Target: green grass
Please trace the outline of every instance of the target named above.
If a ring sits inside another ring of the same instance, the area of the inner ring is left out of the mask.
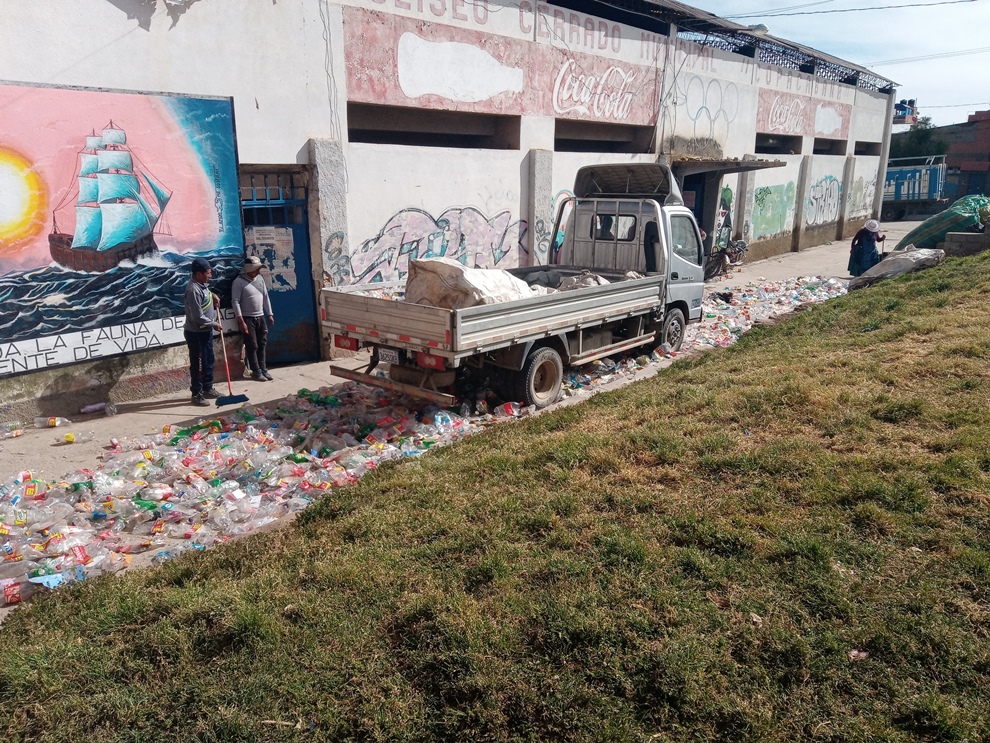
[[[506,425],[415,461],[381,468],[353,488],[331,493],[291,526],[142,572],[62,590],[10,615],[1,631],[0,696],[9,740],[108,741],[346,740],[363,741],[990,741],[990,256],[976,256],[875,286],[748,333],[733,347],[680,362],[649,380],[533,420]]]

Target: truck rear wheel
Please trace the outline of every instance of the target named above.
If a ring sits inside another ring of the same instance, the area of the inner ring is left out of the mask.
[[[680,350],[684,340],[686,324],[683,312],[679,309],[675,308],[671,308],[665,314],[658,343],[665,344],[670,351],[676,351]]]
[[[542,347],[533,351],[528,357],[522,369],[516,373],[516,397],[526,404],[541,409],[556,401],[560,394],[563,375],[563,363],[557,351],[549,347]]]

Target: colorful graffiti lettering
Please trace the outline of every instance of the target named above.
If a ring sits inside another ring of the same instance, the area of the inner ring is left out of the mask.
[[[526,227],[521,221],[512,222],[509,211],[502,211],[490,219],[473,207],[446,209],[437,219],[421,209],[406,209],[392,216],[377,235],[361,244],[358,250],[352,253],[347,265],[340,256],[334,270],[341,279],[349,273],[352,283],[371,283],[403,278],[408,269],[408,262],[419,258],[442,257],[451,258],[471,267],[513,267],[518,261],[520,242]]]
[[[351,283],[352,276],[350,258],[342,252],[345,235],[342,231],[331,233],[323,248],[324,260],[324,284],[330,286],[342,286]]]
[[[753,235],[754,239],[773,236],[783,233],[789,229],[791,225],[795,203],[795,186],[793,182],[789,182],[785,185],[756,188],[754,195],[753,224]]]
[[[838,217],[841,189],[841,183],[833,176],[829,175],[821,179],[811,186],[809,193],[805,218],[807,225],[818,225],[835,222]]]
[[[873,201],[875,196],[876,182],[876,178],[865,179],[861,176],[856,179],[850,192],[848,204],[848,216],[852,217],[867,214],[872,210]]]

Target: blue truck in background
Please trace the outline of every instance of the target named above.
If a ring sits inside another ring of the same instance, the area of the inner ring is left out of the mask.
[[[894,221],[902,219],[909,214],[929,215],[942,210],[948,205],[949,200],[947,192],[945,155],[889,159],[884,188],[884,194],[881,217],[885,221]]]

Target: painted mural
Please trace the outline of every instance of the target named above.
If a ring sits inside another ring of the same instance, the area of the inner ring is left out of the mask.
[[[330,285],[374,283],[401,279],[407,274],[409,261],[421,258],[447,257],[473,268],[513,267],[517,265],[526,226],[523,222],[513,221],[508,210],[489,218],[473,207],[451,207],[437,217],[417,208],[404,209],[392,216],[377,235],[365,241],[348,257],[342,252],[343,234],[338,233],[330,237],[326,246],[333,258],[325,268],[324,281]]]
[[[834,223],[838,218],[841,193],[841,182],[832,175],[828,175],[818,180],[810,187],[806,206],[805,221],[810,226]]]
[[[350,7],[344,9],[344,22],[349,41],[346,50],[349,100],[397,106],[449,109],[453,101],[460,111],[516,115],[539,115],[643,125],[655,123],[660,82],[656,68],[574,51],[570,47],[497,36],[479,31],[432,24],[426,29],[421,21]],[[554,38],[568,38],[563,25],[554,30]],[[587,32],[597,39],[598,29]]]
[[[792,228],[796,191],[794,182],[789,182],[785,185],[755,188],[752,221],[753,239],[772,237],[788,231]]]
[[[732,219],[731,215],[734,196],[732,189],[725,185],[720,192],[720,200],[716,220],[713,242],[715,248],[722,249],[726,247],[731,239],[732,229]]]
[[[848,139],[851,114],[851,105],[821,100],[805,96],[764,88],[760,90],[757,114],[757,126],[759,132],[792,136],[812,136],[843,140]]]
[[[240,265],[243,253],[231,100],[210,99],[0,84],[0,297],[0,376],[14,374],[183,342],[183,291],[190,274],[188,266],[194,256],[205,256],[214,266],[214,289],[223,296]]]

